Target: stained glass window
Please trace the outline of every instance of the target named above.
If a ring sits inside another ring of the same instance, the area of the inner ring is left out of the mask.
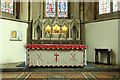
[[[1,11],[4,12],[13,13],[13,0],[1,0]]]
[[[58,17],[67,17],[67,0],[58,0]]]
[[[111,13],[110,12],[110,0],[99,0],[99,14]]]
[[[113,12],[118,11],[120,10],[120,0],[113,0]]]
[[[55,17],[55,0],[46,0],[46,17]]]

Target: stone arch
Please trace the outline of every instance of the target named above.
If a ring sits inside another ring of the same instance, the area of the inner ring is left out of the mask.
[[[77,29],[79,28],[77,28],[78,24],[76,21],[72,21],[70,25],[71,25],[72,29],[75,25]]]
[[[68,23],[65,21],[61,21],[60,25],[61,23],[61,27],[63,27],[65,24],[67,28],[69,27]]]
[[[34,28],[36,31],[39,24],[39,27],[42,27],[42,23],[38,20],[37,19],[34,23]]]
[[[52,26],[53,27],[57,24],[60,28],[61,26],[60,22],[56,19],[54,21],[53,19]]]
[[[44,28],[44,30],[46,26],[49,25],[51,26],[51,21],[49,19],[44,22],[44,27],[43,25]]]

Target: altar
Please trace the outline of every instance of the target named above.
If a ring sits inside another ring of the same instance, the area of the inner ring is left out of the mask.
[[[80,20],[70,19],[60,19],[57,18],[53,19],[41,19],[33,20],[32,25],[32,30],[30,30],[32,35],[31,36],[30,45],[29,43],[26,47],[27,49],[26,58],[26,66],[31,67],[83,67],[88,64],[86,64],[86,46],[81,44],[80,29]]]
[[[86,49],[85,45],[27,45],[26,48],[28,49],[26,62],[29,68],[30,67],[84,67],[86,64]]]

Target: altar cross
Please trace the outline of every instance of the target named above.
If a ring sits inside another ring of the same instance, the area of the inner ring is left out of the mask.
[[[55,53],[54,54],[55,57],[56,55],[56,63],[58,59],[57,56],[59,56],[59,54]]]

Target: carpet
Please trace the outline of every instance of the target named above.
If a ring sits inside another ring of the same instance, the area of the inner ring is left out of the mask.
[[[87,65],[84,67],[94,67],[96,66],[91,63],[87,62]],[[16,66],[17,67],[25,67],[25,62],[22,63]]]
[[[16,66],[17,67],[25,67],[25,62],[22,63]]]

